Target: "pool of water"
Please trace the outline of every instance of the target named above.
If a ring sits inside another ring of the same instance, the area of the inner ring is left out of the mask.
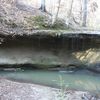
[[[15,80],[17,81],[30,82],[37,84],[46,85],[46,86],[59,87],[63,80],[64,85],[66,85],[66,88],[71,89],[82,90],[95,91],[99,91],[100,93],[100,74],[96,74],[83,70],[72,73],[70,72],[65,72],[61,71],[61,72],[54,71],[50,71],[36,70],[22,70],[18,71],[0,71],[0,77],[3,77]]]

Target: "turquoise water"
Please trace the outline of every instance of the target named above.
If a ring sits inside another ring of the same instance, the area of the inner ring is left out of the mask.
[[[25,71],[19,70],[21,71],[0,71],[0,77],[3,77],[15,80],[17,81],[30,82],[37,84],[45,85],[54,87],[58,87],[62,81],[64,81],[64,85],[68,86],[65,88],[71,89],[82,90],[95,91],[99,91],[100,93],[100,74],[96,74],[86,71],[78,71],[74,73],[62,72],[49,71],[33,70],[23,70]]]

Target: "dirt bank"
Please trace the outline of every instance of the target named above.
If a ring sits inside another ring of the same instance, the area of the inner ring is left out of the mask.
[[[62,97],[63,99],[64,100],[84,100],[82,99],[87,100],[100,100],[100,98],[97,97],[92,95],[91,94],[87,92],[77,91],[72,91],[70,90],[65,92],[64,97],[63,96],[61,91],[57,89],[52,88],[38,85],[33,84],[25,83],[14,82],[9,80],[4,79],[0,79],[0,100],[61,100]]]

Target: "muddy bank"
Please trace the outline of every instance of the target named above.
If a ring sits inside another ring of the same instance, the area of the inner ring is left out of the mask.
[[[3,79],[0,78],[0,100],[61,100],[62,96],[62,92],[60,90],[48,87],[37,85],[33,84],[25,83],[14,82],[9,80]],[[64,93],[64,95],[63,100],[68,100],[66,99],[73,100],[84,100],[82,99],[89,100],[100,100],[100,98],[96,95],[91,94],[87,92],[77,91],[66,90]]]

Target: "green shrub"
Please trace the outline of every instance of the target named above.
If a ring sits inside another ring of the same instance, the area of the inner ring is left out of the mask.
[[[48,26],[47,20],[48,22],[47,17],[43,16],[34,16],[32,17],[28,18],[27,22],[28,22],[30,26],[34,28],[35,27],[37,27],[39,29],[46,29]]]
[[[53,29],[63,29],[61,30],[66,29],[67,29],[67,27],[64,20],[60,19],[57,19],[52,26]]]
[[[32,16],[34,17],[30,17],[27,21],[33,28],[36,27],[39,29],[50,29],[59,30],[57,29],[61,30],[65,29],[63,30],[67,29],[66,25],[64,20],[60,19],[57,19],[52,26],[51,21],[52,23],[51,19],[47,18],[49,17],[43,16]]]

